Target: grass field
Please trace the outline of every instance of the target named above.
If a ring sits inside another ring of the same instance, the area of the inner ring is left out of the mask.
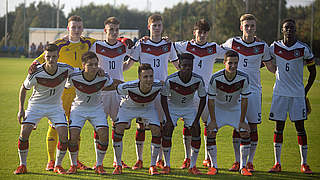
[[[111,175],[112,171],[113,153],[111,139],[109,141],[109,147],[104,162],[105,169],[109,175],[102,176],[97,175],[92,171],[80,171],[75,175],[58,175],[52,172],[45,171],[45,167],[47,162],[46,145],[45,141],[48,125],[46,119],[41,120],[37,129],[32,134],[30,138],[30,146],[28,158],[28,174],[24,175],[13,175],[13,172],[19,163],[19,159],[17,151],[17,140],[19,136],[20,125],[18,123],[16,117],[18,109],[18,93],[20,86],[27,74],[27,69],[32,60],[28,59],[0,58],[0,93],[1,100],[0,103],[0,137],[1,141],[0,146],[0,179],[98,179],[102,178],[111,179],[193,179],[208,178],[223,179],[227,178],[238,179],[243,178],[239,173],[226,171],[231,167],[234,160],[234,156],[232,144],[232,127],[225,127],[220,130],[217,138],[218,158],[219,174],[213,177],[204,175],[202,176],[196,176],[188,174],[186,170],[179,169],[184,159],[184,153],[182,139],[182,129],[183,125],[180,120],[173,136],[173,144],[171,157],[172,173],[168,176],[163,175],[154,177],[148,176],[148,169],[150,162],[150,143],[151,137],[150,132],[146,132],[146,139],[144,149],[144,169],[136,171],[131,170],[124,170],[124,174],[117,176]],[[314,173],[313,175],[305,175],[300,173],[300,156],[294,124],[288,121],[284,133],[284,142],[282,150],[282,172],[278,174],[271,174],[267,172],[272,166],[274,162],[273,149],[273,136],[274,122],[268,120],[268,114],[270,109],[274,79],[274,75],[268,72],[264,67],[261,74],[263,90],[262,113],[262,123],[259,127],[259,143],[254,162],[257,172],[250,178],[269,179],[308,179],[315,178],[320,179],[320,110],[320,81],[319,74],[309,94],[313,110],[305,124],[306,129],[308,136],[308,162]],[[87,165],[92,166],[95,161],[95,156],[93,142],[93,130],[90,124],[86,124],[82,131],[79,159]],[[131,166],[135,163],[136,159],[134,142],[135,132],[134,124],[131,129],[125,132],[123,160]],[[208,171],[201,166],[204,156],[204,144],[202,140],[201,150],[198,159],[197,165],[203,173]],[[137,78],[137,65],[125,74],[125,80],[132,80]],[[69,168],[70,164],[68,155],[66,155],[63,165],[65,169]],[[214,72],[222,68],[222,64],[215,64]],[[172,73],[174,70],[171,64],[168,72]],[[308,73],[305,73],[305,81],[307,78]],[[318,73],[320,72],[320,68],[318,67]]]

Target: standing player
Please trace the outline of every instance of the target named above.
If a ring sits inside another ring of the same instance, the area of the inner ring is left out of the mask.
[[[18,151],[20,159],[20,166],[15,170],[14,174],[22,174],[27,173],[26,163],[29,146],[29,137],[33,129],[39,122],[41,118],[46,117],[50,120],[52,124],[57,130],[59,137],[58,147],[54,170],[59,174],[65,174],[65,170],[60,166],[67,150],[68,144],[68,137],[67,122],[64,111],[62,107],[61,97],[68,75],[74,70],[71,66],[61,63],[56,63],[59,57],[58,52],[59,48],[54,44],[49,44],[46,48],[44,54],[45,63],[36,67],[36,73],[29,74],[21,87],[19,95],[19,105],[18,120],[21,125],[22,123],[20,135],[18,142]],[[24,109],[24,104],[26,96],[26,91],[31,89],[34,85],[34,89],[32,95],[29,100],[28,107],[25,113]]]
[[[216,134],[221,127],[229,125],[235,128],[240,134],[241,139],[240,154],[241,158],[240,163],[240,174],[247,176],[253,175],[246,169],[246,162],[250,149],[249,127],[245,119],[247,110],[248,100],[248,95],[250,94],[249,81],[248,75],[237,69],[239,60],[239,56],[237,52],[230,50],[225,53],[224,61],[225,69],[219,71],[212,75],[208,89],[208,104],[210,116],[207,127],[208,136],[207,143],[208,152],[212,163],[207,174],[214,175],[217,173],[217,157]],[[241,97],[241,103],[238,101]]]
[[[165,81],[168,74],[167,70],[168,66],[168,61],[173,63],[178,70],[177,63],[177,57],[176,52],[172,43],[162,39],[163,26],[162,17],[157,14],[153,14],[148,19],[148,28],[150,32],[150,38],[146,42],[138,41],[133,50],[132,54],[132,58],[128,60],[124,66],[124,70],[132,66],[134,62],[146,63],[151,65],[154,71],[154,78],[161,81]],[[136,134],[136,143],[137,161],[131,169],[139,169],[143,167],[143,147],[145,139],[145,128],[143,122],[137,121],[139,123],[138,128]],[[156,107],[160,121],[162,123],[163,112],[162,108],[160,104],[160,100],[159,95],[156,99]],[[161,162],[159,158],[157,165]],[[138,120],[142,120],[139,117]],[[160,152],[160,157],[162,156]]]
[[[253,160],[258,142],[258,138],[257,125],[261,123],[261,104],[262,94],[260,78],[260,66],[262,61],[266,66],[269,71],[275,73],[275,68],[272,64],[268,45],[263,41],[259,40],[255,37],[256,27],[256,19],[254,15],[250,14],[245,14],[240,17],[240,29],[242,32],[242,37],[234,37],[229,39],[222,45],[224,48],[231,49],[239,53],[239,64],[238,69],[244,72],[249,75],[250,85],[250,90],[252,94],[248,98],[248,110],[246,114],[247,119],[250,127],[250,133],[251,145],[249,157],[248,162],[246,167],[250,171],[254,171]],[[240,137],[238,132],[235,129],[233,132],[233,143],[235,154],[235,162],[230,170],[231,171],[238,171],[240,167],[239,168],[240,156]]]
[[[110,77],[114,79],[124,80],[123,73],[123,64],[125,57],[131,54],[131,46],[127,46],[123,44],[119,39],[118,41],[120,21],[115,17],[110,17],[105,20],[104,25],[105,25],[104,30],[106,37],[105,41],[96,41],[93,45],[90,50],[91,51],[95,52],[99,59],[99,66],[106,72],[107,72]],[[106,116],[110,116],[111,120],[114,122],[116,119],[120,103],[120,97],[116,91],[103,91],[102,94],[102,98],[104,109]],[[95,131],[94,137],[96,142],[99,138]],[[95,143],[96,154],[98,153],[97,148],[98,143]],[[123,168],[128,168],[127,164],[123,163]],[[114,158],[114,168],[116,163]]]
[[[306,100],[307,94],[312,86],[316,76],[316,70],[314,56],[307,45],[297,40],[295,34],[296,30],[295,21],[291,19],[287,19],[283,21],[282,28],[283,40],[276,41],[271,45],[270,49],[272,57],[275,59],[277,68],[276,73],[276,80],[273,91],[273,95],[269,119],[276,121],[276,125],[274,133],[274,146],[275,164],[269,172],[281,172],[281,152],[283,140],[283,132],[288,112],[291,121],[295,123],[300,151],[301,159],[301,173],[313,173],[307,163],[307,135],[304,126],[304,122],[307,118],[308,109],[306,107]],[[305,59],[309,73],[310,71],[307,84],[304,88],[303,79],[303,62]]]
[[[103,168],[102,163],[108,147],[108,135],[109,130],[107,120],[105,114],[103,110],[103,105],[101,101],[101,90],[111,90],[115,88],[119,82],[118,80],[112,80],[107,73],[104,77],[97,76],[98,70],[98,58],[95,53],[90,51],[82,55],[83,71],[73,72],[69,77],[67,85],[68,89],[73,85],[76,89],[76,97],[72,103],[69,128],[70,130],[69,151],[71,162],[71,166],[67,173],[68,174],[73,174],[77,172],[78,142],[80,136],[81,130],[87,120],[89,120],[92,125],[99,136],[99,138],[96,142],[97,146],[96,161],[96,167],[95,172],[98,174],[107,174]]]
[[[113,172],[113,174],[122,174],[122,163],[121,159],[123,146],[122,145],[122,138],[124,134],[124,131],[131,122],[132,119],[139,117],[145,119],[150,128],[152,134],[151,147],[151,162],[149,170],[149,174],[154,175],[159,174],[156,168],[156,159],[160,150],[161,141],[160,124],[155,106],[155,99],[160,91],[162,87],[162,83],[158,80],[154,80],[153,70],[150,64],[143,63],[139,66],[138,71],[139,80],[132,81],[122,84],[118,86],[117,91],[119,95],[123,96],[116,121],[115,122],[115,129],[112,133],[113,145],[117,163],[116,167]]]
[[[199,170],[196,167],[196,162],[200,147],[201,142],[200,131],[200,127],[199,120],[205,106],[206,102],[206,94],[204,82],[202,77],[192,72],[193,68],[193,62],[194,56],[188,53],[184,53],[180,55],[179,61],[179,65],[180,71],[174,73],[169,76],[168,77],[165,82],[165,85],[161,93],[161,103],[166,118],[165,123],[163,130],[162,144],[164,156],[165,164],[163,171],[163,173],[168,174],[170,173],[170,157],[172,142],[171,140],[173,131],[175,126],[177,126],[177,122],[178,118],[184,118],[184,127],[188,128],[191,133],[192,138],[191,143],[191,153],[190,162],[189,173],[196,174],[201,174]],[[194,95],[196,91],[200,99],[200,103],[195,103],[199,106],[195,108]]]
[[[68,18],[68,24],[67,28],[68,32],[68,37],[66,38],[59,39],[54,42],[59,48],[58,53],[59,51],[59,57],[58,61],[64,63],[68,64],[76,68],[81,68],[82,66],[81,58],[83,54],[89,50],[92,45],[96,40],[92,38],[84,37],[81,36],[83,29],[83,23],[81,17],[75,15]],[[57,140],[58,138],[56,130],[50,125],[48,130],[47,137],[48,164],[47,165],[46,170],[51,171],[53,170],[55,149],[57,145]],[[74,87],[69,89],[65,89],[62,96],[63,107],[65,111],[68,119],[70,115],[70,110],[72,102],[75,96],[75,91]],[[43,54],[36,58],[36,62],[40,63],[44,63],[44,54]],[[78,168],[84,170],[89,169],[78,160]]]
[[[210,77],[213,70],[213,65],[215,62],[216,58],[222,58],[225,51],[224,49],[214,42],[207,42],[208,36],[210,29],[210,25],[205,19],[201,19],[195,23],[194,26],[193,34],[195,38],[195,41],[184,41],[175,43],[175,47],[179,55],[180,54],[185,53],[189,53],[195,56],[193,66],[193,72],[199,75],[203,78],[206,88],[209,83]],[[181,167],[182,169],[189,168],[190,164],[191,142],[191,134],[186,126],[183,130],[183,139],[185,151],[185,159]],[[201,117],[204,124],[206,124],[208,118],[209,112],[206,106]],[[210,167],[210,160],[206,148],[205,149],[205,159],[202,165]],[[206,137],[207,132],[205,127],[204,133],[205,147],[206,145]],[[195,99],[199,102],[199,98]]]

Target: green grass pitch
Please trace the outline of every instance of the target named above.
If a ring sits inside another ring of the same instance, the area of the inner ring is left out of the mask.
[[[0,72],[0,151],[0,179],[99,179],[103,178],[108,179],[195,179],[208,178],[223,179],[228,178],[237,179],[244,178],[236,172],[230,172],[226,170],[231,167],[234,160],[234,156],[232,144],[232,127],[225,127],[220,130],[217,137],[218,158],[219,174],[215,176],[196,176],[188,174],[186,170],[181,170],[180,167],[184,158],[184,153],[182,139],[182,134],[183,122],[179,121],[178,126],[174,131],[172,152],[171,156],[172,172],[170,175],[162,175],[154,177],[148,175],[148,169],[150,161],[150,144],[151,136],[148,130],[146,134],[146,139],[144,147],[144,169],[136,171],[131,170],[124,170],[122,175],[115,176],[111,174],[113,170],[112,166],[113,158],[113,153],[111,140],[109,137],[109,147],[104,162],[105,169],[109,175],[101,176],[96,174],[92,170],[80,171],[75,175],[58,175],[52,172],[44,171],[47,161],[46,144],[45,140],[48,126],[47,119],[42,119],[39,124],[37,129],[33,132],[30,138],[30,148],[28,158],[28,174],[24,175],[13,175],[13,172],[18,165],[19,161],[17,150],[17,140],[19,136],[20,127],[16,117],[18,109],[18,95],[19,89],[27,74],[28,67],[32,61],[31,59],[17,58],[0,58],[0,65],[2,68]],[[271,174],[267,172],[272,166],[274,162],[273,149],[273,140],[274,122],[268,120],[268,114],[270,109],[274,76],[264,68],[261,71],[261,75],[263,91],[262,112],[262,124],[258,126],[259,130],[259,142],[254,162],[256,171],[251,178],[258,179],[303,179],[320,178],[320,110],[320,79],[318,75],[309,95],[313,110],[305,124],[306,129],[308,136],[308,162],[314,173],[313,175],[307,175],[300,173],[300,157],[295,128],[293,123],[287,121],[284,133],[284,142],[282,150],[282,172],[278,174]],[[95,156],[93,142],[93,128],[88,122],[82,130],[79,159],[89,166],[93,165],[95,161]],[[124,141],[123,159],[128,165],[132,166],[136,160],[134,141],[135,133],[135,126],[133,122],[131,129],[125,132]],[[202,161],[204,158],[204,144],[202,140],[201,149],[198,158],[197,165],[204,174],[208,170],[202,167]],[[137,78],[137,64],[125,74],[125,80],[133,80]],[[64,159],[63,166],[66,170],[70,165],[68,153]],[[216,62],[214,72],[223,68],[222,64]],[[169,68],[169,73],[175,72],[173,67],[170,63]],[[307,80],[308,74],[305,67],[305,75],[304,80]],[[320,68],[317,67],[318,73],[320,72]]]

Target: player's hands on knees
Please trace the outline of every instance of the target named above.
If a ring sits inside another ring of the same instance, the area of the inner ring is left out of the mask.
[[[28,70],[28,74],[32,74],[35,73],[35,72],[37,68],[37,66],[41,63],[39,63],[36,61],[34,61],[30,66]]]
[[[22,122],[23,119],[24,121],[25,117],[25,111],[22,109],[21,111],[20,109],[17,115],[17,118],[20,125]],[[22,120],[21,120],[21,119],[22,119]]]
[[[207,133],[209,131],[213,131],[217,132],[218,131],[218,127],[216,122],[215,121],[211,121],[206,128],[207,128]]]
[[[249,127],[248,123],[244,122],[240,122],[239,125],[240,132],[242,128],[243,129],[244,129],[248,132],[250,132],[250,125]]]
[[[166,121],[163,128],[165,129],[163,130],[168,129],[170,128],[171,130],[174,126],[173,123],[171,119],[170,119]]]

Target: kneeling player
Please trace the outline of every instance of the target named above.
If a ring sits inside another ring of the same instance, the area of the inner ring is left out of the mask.
[[[249,82],[248,75],[238,70],[237,69],[239,59],[239,55],[235,52],[230,50],[226,52],[224,59],[225,69],[219,71],[212,75],[208,88],[208,105],[210,117],[208,121],[207,128],[208,137],[207,142],[207,149],[212,163],[207,174],[214,175],[217,173],[217,157],[216,138],[216,134],[220,128],[226,125],[230,125],[240,132],[241,141],[240,150],[240,171],[242,175],[251,176],[252,174],[245,168],[250,149],[249,127],[245,119],[247,109],[249,90]],[[239,100],[241,94],[241,104]]]
[[[162,87],[161,81],[154,80],[154,76],[153,70],[150,64],[141,64],[138,69],[139,80],[132,81],[119,85],[117,89],[119,95],[123,96],[120,106],[114,129],[112,133],[113,145],[117,163],[115,170],[114,169],[113,174],[122,174],[122,165],[121,161],[122,151],[122,138],[124,134],[124,131],[131,122],[132,119],[140,117],[140,118],[144,119],[149,126],[152,134],[151,147],[151,162],[149,172],[152,176],[158,174],[156,167],[156,159],[159,153],[161,141],[160,124],[154,102],[154,100],[160,91]]]
[[[101,90],[113,90],[121,82],[118,80],[112,80],[107,73],[104,77],[97,76],[98,70],[98,58],[94,52],[88,52],[82,55],[82,59],[83,71],[74,72],[70,76],[68,80],[67,87],[75,86],[76,92],[76,96],[72,104],[70,118],[71,122],[69,126],[70,131],[69,150],[70,155],[71,159],[71,166],[67,173],[72,174],[76,173],[77,169],[77,163],[78,151],[79,147],[78,140],[80,136],[81,130],[84,125],[86,120],[89,120],[98,134],[100,138],[95,142],[97,143],[96,158],[96,165],[95,172],[98,174],[106,174],[103,168],[102,163],[108,147],[108,125],[106,117],[103,109],[103,105],[101,99]]]
[[[14,174],[22,174],[27,173],[26,162],[29,146],[28,140],[33,128],[38,124],[41,118],[47,117],[55,127],[58,133],[59,139],[54,170],[59,174],[65,174],[65,170],[61,166],[61,164],[66,152],[68,144],[68,138],[67,121],[65,117],[65,113],[62,107],[61,97],[68,76],[73,70],[72,66],[62,63],[57,63],[58,57],[58,47],[54,44],[49,44],[46,48],[44,53],[45,63],[37,66],[36,71],[28,76],[21,87],[19,95],[19,105],[18,120],[21,125],[22,123],[20,135],[18,142],[18,151],[20,159],[20,166],[15,170]],[[24,109],[24,104],[27,90],[30,90],[34,85],[33,93],[29,100],[28,107],[25,113]]]
[[[192,54],[184,53],[180,55],[179,61],[179,65],[180,71],[172,74],[167,78],[165,82],[165,86],[161,93],[161,103],[166,117],[165,124],[163,130],[163,135],[162,144],[165,162],[165,166],[162,173],[169,174],[170,172],[170,157],[172,142],[171,140],[173,131],[175,126],[177,126],[177,121],[180,117],[184,119],[184,127],[188,128],[191,132],[192,139],[191,142],[191,158],[190,162],[189,173],[196,174],[201,174],[199,170],[196,167],[196,162],[200,147],[201,142],[200,131],[200,127],[199,120],[205,106],[206,102],[206,96],[205,85],[202,77],[192,72],[193,68],[193,61],[194,57]],[[194,95],[197,90],[200,101],[198,108],[195,105],[195,99]]]

